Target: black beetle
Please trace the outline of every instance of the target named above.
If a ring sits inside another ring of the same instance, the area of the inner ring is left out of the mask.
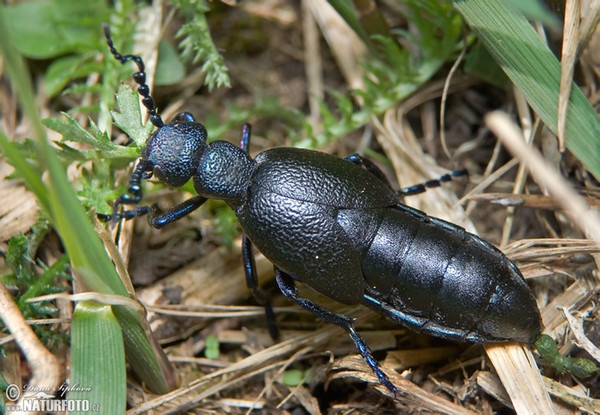
[[[400,202],[400,196],[419,192],[451,179],[451,175],[397,192],[393,191],[382,172],[369,161],[356,155],[343,159],[324,153],[296,148],[276,148],[263,151],[253,160],[248,154],[251,127],[244,125],[240,148],[224,140],[206,144],[207,130],[188,113],[180,113],[169,124],[164,124],[156,109],[145,81],[144,65],[140,57],[117,53],[106,25],[105,34],[112,55],[122,63],[133,60],[140,69],[133,77],[156,130],[149,138],[140,159],[130,177],[128,192],[116,200],[112,220],[126,219],[147,214],[150,225],[157,228],[177,220],[195,210],[210,198],[224,200],[235,212],[246,235],[243,239],[243,255],[248,285],[258,293],[252,250],[252,243],[274,264],[277,283],[283,294],[327,321],[342,327],[348,332],[362,355],[383,384],[395,394],[396,389],[384,373],[365,342],[355,330],[352,318],[332,312],[299,295],[295,285],[298,281],[343,304],[363,304],[414,330],[443,338],[462,341],[491,342],[511,340],[532,343],[541,334],[541,317],[534,298],[518,268],[493,245],[455,225],[429,216]],[[168,186],[179,187],[192,178],[198,195],[165,212],[156,207],[138,206],[133,210],[120,211],[120,205],[137,205],[142,199],[141,181],[154,175]]]

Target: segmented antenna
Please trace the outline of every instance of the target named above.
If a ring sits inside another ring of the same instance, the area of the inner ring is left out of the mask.
[[[157,112],[157,109],[154,101],[150,94],[150,88],[146,83],[145,66],[141,57],[136,55],[123,55],[118,52],[114,46],[110,33],[110,29],[108,25],[104,23],[103,28],[107,43],[111,53],[122,65],[129,61],[133,61],[138,66],[138,72],[134,73],[132,77],[139,86],[138,88],[138,92],[142,98],[142,104],[146,107],[151,123],[158,128],[162,128],[164,123],[161,117]]]

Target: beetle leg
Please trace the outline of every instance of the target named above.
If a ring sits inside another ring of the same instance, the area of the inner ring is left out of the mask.
[[[251,125],[248,123],[244,123],[242,127],[242,133],[241,137],[240,148],[245,151],[246,154],[249,154],[249,149],[251,134]]]
[[[346,330],[355,344],[359,352],[376,375],[380,382],[391,392],[395,395],[399,392],[383,371],[380,365],[373,355],[369,347],[362,337],[357,332],[351,318],[334,312],[322,307],[316,303],[305,298],[300,297],[296,286],[292,277],[288,274],[275,267],[275,275],[277,283],[280,289],[285,296],[293,300],[302,307],[317,315],[327,322],[338,326]]]
[[[344,158],[349,161],[364,168],[369,172],[375,176],[381,181],[387,185],[391,190],[394,190],[385,174],[377,165],[367,158],[363,157],[356,153],[355,153]]]
[[[401,197],[418,194],[425,192],[428,188],[432,188],[439,187],[443,183],[451,181],[456,177],[467,176],[468,174],[467,170],[463,169],[446,174],[436,179],[429,180],[423,183],[400,189],[401,190],[396,191],[396,194]]]
[[[105,222],[112,221],[117,222],[123,219],[128,220],[135,217],[147,215],[148,223],[154,228],[159,229],[186,216],[201,206],[207,199],[200,196],[196,196],[181,203],[163,212],[156,204],[149,206],[136,206],[134,210],[126,210],[118,213],[118,206],[125,203],[135,203],[133,202],[122,202],[123,196],[115,202],[114,213],[110,215],[96,214],[100,220]]]
[[[127,220],[131,219],[137,216],[142,216],[147,214],[150,209],[150,206],[136,206],[134,210],[127,210],[120,213],[115,213],[108,215],[100,213],[96,214],[97,218],[102,222],[111,222],[114,224],[124,219]]]
[[[429,180],[423,183],[404,188],[401,189],[395,192],[397,196],[401,197],[423,193],[429,188],[439,187],[443,183],[451,181],[456,177],[467,176],[468,174],[467,170],[463,169],[446,174],[436,179]],[[365,169],[378,178],[393,190],[387,178],[381,169],[370,160],[357,154],[353,154],[346,157],[346,160],[365,168]]]
[[[139,206],[135,207],[135,210],[127,210],[120,213],[114,213],[111,215],[98,214],[99,220],[106,221],[112,220],[117,221],[124,219],[128,220],[138,216],[142,216],[147,215],[149,224],[153,227],[159,229],[170,223],[174,222],[189,214],[201,206],[207,199],[201,196],[197,196],[183,202],[180,204],[166,211],[162,211],[157,205],[149,206]]]
[[[264,307],[268,326],[268,329],[272,339],[276,341],[279,337],[279,331],[275,322],[275,316],[267,294],[259,288],[258,277],[256,271],[256,264],[253,252],[252,243],[246,234],[242,234],[242,256],[247,286],[252,292],[253,296],[258,303]]]

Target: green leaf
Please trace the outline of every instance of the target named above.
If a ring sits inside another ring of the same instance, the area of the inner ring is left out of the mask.
[[[159,44],[158,58],[154,81],[156,85],[174,85],[179,83],[185,76],[185,68],[176,49],[167,41],[161,40]]]
[[[117,93],[117,101],[120,112],[111,111],[115,124],[125,132],[134,142],[138,150],[144,147],[147,140],[154,126],[150,123],[142,124],[142,117],[139,100],[139,94],[126,85],[121,85]]]
[[[180,13],[186,21],[178,31],[177,36],[182,38],[179,46],[182,51],[181,54],[184,59],[194,62],[202,61],[202,71],[206,74],[205,83],[211,91],[216,87],[230,87],[230,81],[227,67],[224,63],[223,57],[218,51],[211,37],[206,18],[205,13],[209,11],[208,1],[186,0],[173,0],[173,4],[178,8]]]
[[[4,155],[22,178],[25,180],[29,189],[34,192],[42,205],[47,208],[49,204],[47,197],[47,193],[46,188],[39,175],[27,161],[23,158],[16,145],[8,140],[4,133],[0,131],[0,147],[2,148]]]
[[[567,356],[562,356],[559,351],[557,346],[553,338],[543,333],[536,341],[535,344],[537,350],[541,357],[545,360],[560,373],[568,372],[577,377],[583,379],[585,379],[597,374],[600,370],[596,363],[589,359],[585,358],[574,358]]]
[[[561,69],[560,64],[552,52],[541,39],[524,15],[499,0],[454,0],[453,4],[463,16],[471,28],[484,43],[491,54],[545,124],[556,134],[557,128],[558,101]],[[596,178],[600,180],[600,118],[588,101],[578,86],[574,84],[569,102],[566,132],[566,146]]]
[[[148,388],[155,393],[160,394],[166,393],[173,389],[177,384],[177,380],[164,352],[152,335],[150,328],[145,316],[129,308],[122,306],[113,306],[112,309],[122,329],[125,352],[127,357],[127,361],[132,367],[136,373]]]
[[[481,42],[477,42],[468,53],[465,59],[465,73],[472,75],[501,88],[505,88],[509,80],[506,75],[498,65],[489,52]]]
[[[74,119],[68,113],[62,113],[66,117],[66,121],[55,118],[50,118],[42,120],[42,123],[48,128],[61,134],[65,140],[87,144],[95,146],[97,145],[97,139],[86,130]]]
[[[65,290],[65,288],[59,286],[53,287],[53,283],[57,276],[65,276],[69,264],[68,257],[63,255],[55,262],[43,272],[41,276],[36,276],[35,280],[27,287],[27,289],[19,299],[18,304],[20,309],[24,309],[24,304],[27,299],[53,292],[60,292]]]
[[[283,374],[282,383],[290,387],[295,387],[301,384],[305,380],[305,375],[303,371],[296,369],[286,370]]]
[[[506,0],[506,4],[521,12],[530,19],[536,20],[540,22],[551,26],[555,29],[560,29],[560,19],[547,8],[545,3],[539,0]]]
[[[69,55],[57,59],[52,62],[45,73],[44,80],[44,84],[47,94],[52,97],[57,95],[62,92],[65,87],[74,79],[79,78],[84,78],[91,73],[97,73],[102,70],[102,66],[95,60],[87,60],[79,55]],[[86,88],[85,92],[98,88],[94,86],[83,85],[83,88],[78,86],[72,86],[69,90],[73,92]]]
[[[101,23],[105,18],[107,9],[106,2],[94,0],[80,0],[76,1],[66,0],[30,0],[6,6],[4,23],[17,49],[23,54],[31,58],[45,59],[72,52],[79,52],[91,49],[99,44],[99,28]]]
[[[72,73],[81,61],[80,57],[73,55],[57,59],[52,62],[45,74],[44,83],[47,94],[51,97],[56,95],[64,89],[64,88],[72,78]]]
[[[208,335],[205,341],[206,345],[205,346],[204,354],[207,359],[217,359],[220,353],[219,346],[219,341],[217,335]]]
[[[92,120],[90,129],[95,133],[93,135],[85,129],[73,118],[69,114],[63,113],[66,119],[48,118],[41,121],[48,128],[61,134],[64,141],[68,141],[86,144],[95,148],[100,151],[102,158],[106,160],[111,159],[130,159],[138,157],[139,153],[138,149],[118,145],[113,143],[109,138],[105,132],[100,131]],[[81,159],[97,159],[98,157],[92,157],[88,154],[90,150],[77,150],[64,146],[63,149],[69,151],[78,152],[82,154]]]

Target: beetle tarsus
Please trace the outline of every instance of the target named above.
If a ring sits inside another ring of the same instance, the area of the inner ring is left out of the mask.
[[[444,183],[451,181],[455,178],[464,176],[468,176],[468,171],[463,169],[451,172],[452,173],[445,174],[436,179],[429,180],[423,183],[400,189],[396,193],[400,198],[407,196],[419,194],[425,192],[428,188],[432,188],[439,187]]]
[[[294,301],[302,307],[317,315],[327,322],[338,326],[346,330],[357,348],[359,352],[376,375],[379,381],[391,392],[395,395],[399,392],[383,371],[380,365],[365,341],[358,333],[355,328],[352,319],[346,316],[331,311],[305,298],[300,297],[296,286],[292,277],[279,269],[275,267],[275,275],[278,286],[284,295]]]
[[[156,204],[152,205],[147,213],[148,215],[148,222],[153,227],[159,229],[169,224],[177,221],[186,216],[197,209],[206,202],[206,198],[199,196],[195,196],[171,208],[166,211],[162,211]]]

